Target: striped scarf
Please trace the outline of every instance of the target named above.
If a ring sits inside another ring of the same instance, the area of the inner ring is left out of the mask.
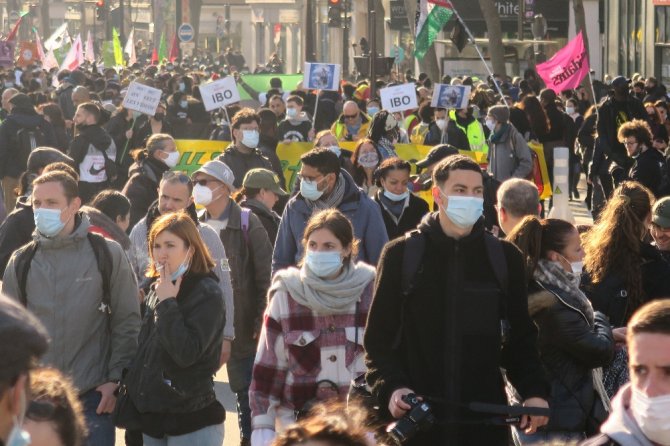
[[[322,197],[315,201],[305,199],[308,206],[315,212],[327,209],[337,208],[342,201],[344,197],[346,182],[342,174],[340,173],[333,190],[328,196]]]

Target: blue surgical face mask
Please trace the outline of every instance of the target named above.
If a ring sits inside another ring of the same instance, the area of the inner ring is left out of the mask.
[[[311,201],[315,201],[319,199],[323,195],[324,191],[318,189],[319,181],[309,181],[302,179],[300,185],[300,192],[302,196],[306,199]]]
[[[23,423],[27,406],[27,397],[23,391],[21,394],[21,406],[20,415],[14,417],[14,422],[6,443],[7,446],[28,446],[31,442],[31,435],[23,429]]]
[[[307,268],[320,278],[324,278],[332,276],[340,270],[343,262],[340,251],[327,251],[323,252],[313,251],[307,251],[305,261]]]
[[[259,141],[260,136],[258,130],[243,130],[243,135],[241,143],[245,146],[249,148],[254,149],[258,147]]]
[[[447,196],[441,192],[442,196],[446,198],[448,202],[446,209],[443,210],[450,221],[460,228],[464,229],[472,227],[479,219],[483,213],[483,198],[468,196]]]
[[[369,116],[372,117],[378,113],[380,109],[378,108],[380,107],[367,107],[367,111]]]
[[[335,145],[327,147],[331,152],[335,153],[338,158],[340,157],[341,153],[341,149],[338,145]]]
[[[383,193],[385,197],[392,201],[402,201],[406,200],[409,195],[409,190],[405,190],[402,194],[396,194],[385,189]]]
[[[39,208],[34,210],[34,220],[37,230],[43,235],[47,237],[53,237],[62,231],[65,226],[65,223],[61,221],[61,216],[62,210],[56,209]]]
[[[179,266],[176,271],[171,274],[171,281],[175,281],[180,277],[184,275],[188,270],[190,266],[190,259],[187,257]]]
[[[186,100],[181,100],[180,103],[180,107],[183,108],[187,108],[188,104],[188,101]]]
[[[297,117],[298,115],[298,110],[295,108],[288,108],[287,107],[286,112],[287,117],[291,119]]]
[[[180,84],[179,82],[179,91],[184,92],[185,92],[186,88],[186,87],[185,83],[181,82]]]

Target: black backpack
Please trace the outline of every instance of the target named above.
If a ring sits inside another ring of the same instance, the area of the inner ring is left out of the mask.
[[[88,233],[87,237],[92,247],[102,279],[103,288],[102,311],[111,314],[111,279],[113,268],[112,256],[106,241],[103,236],[93,233]],[[34,240],[19,248],[16,252],[15,262],[14,266],[18,284],[20,302],[26,307],[27,301],[26,287],[29,270],[33,259],[39,246],[39,242]]]
[[[34,149],[43,145],[45,140],[45,137],[43,132],[38,125],[37,127],[24,127],[19,129],[16,134],[16,157],[17,161],[22,168],[26,168],[28,159],[29,156]]]

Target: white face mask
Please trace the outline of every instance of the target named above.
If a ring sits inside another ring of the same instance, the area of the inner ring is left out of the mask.
[[[670,418],[668,415],[670,412],[670,395],[665,395],[654,397],[649,397],[634,387],[632,387],[632,395],[630,408],[633,417],[644,434],[648,439],[662,446],[670,446]]]
[[[492,119],[486,119],[485,124],[490,131],[493,132],[495,131],[496,121]]]
[[[440,130],[444,130],[446,128],[447,124],[447,123],[446,119],[439,119],[435,121],[436,124]]]
[[[175,152],[171,152],[167,153],[167,156],[163,161],[168,167],[173,168],[179,163],[180,157],[180,153],[177,151],[173,151]]]
[[[260,136],[258,130],[243,130],[242,132],[243,134],[241,142],[243,145],[251,149],[257,148],[259,141]]]
[[[193,197],[196,204],[203,206],[208,206],[214,199],[213,193],[223,186],[220,186],[214,190],[211,190],[209,187],[198,184],[196,184],[193,189]]]

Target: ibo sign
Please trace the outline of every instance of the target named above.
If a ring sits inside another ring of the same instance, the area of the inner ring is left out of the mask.
[[[194,30],[193,26],[189,23],[182,23],[178,29],[178,37],[181,42],[189,42],[193,40],[194,36]]]

